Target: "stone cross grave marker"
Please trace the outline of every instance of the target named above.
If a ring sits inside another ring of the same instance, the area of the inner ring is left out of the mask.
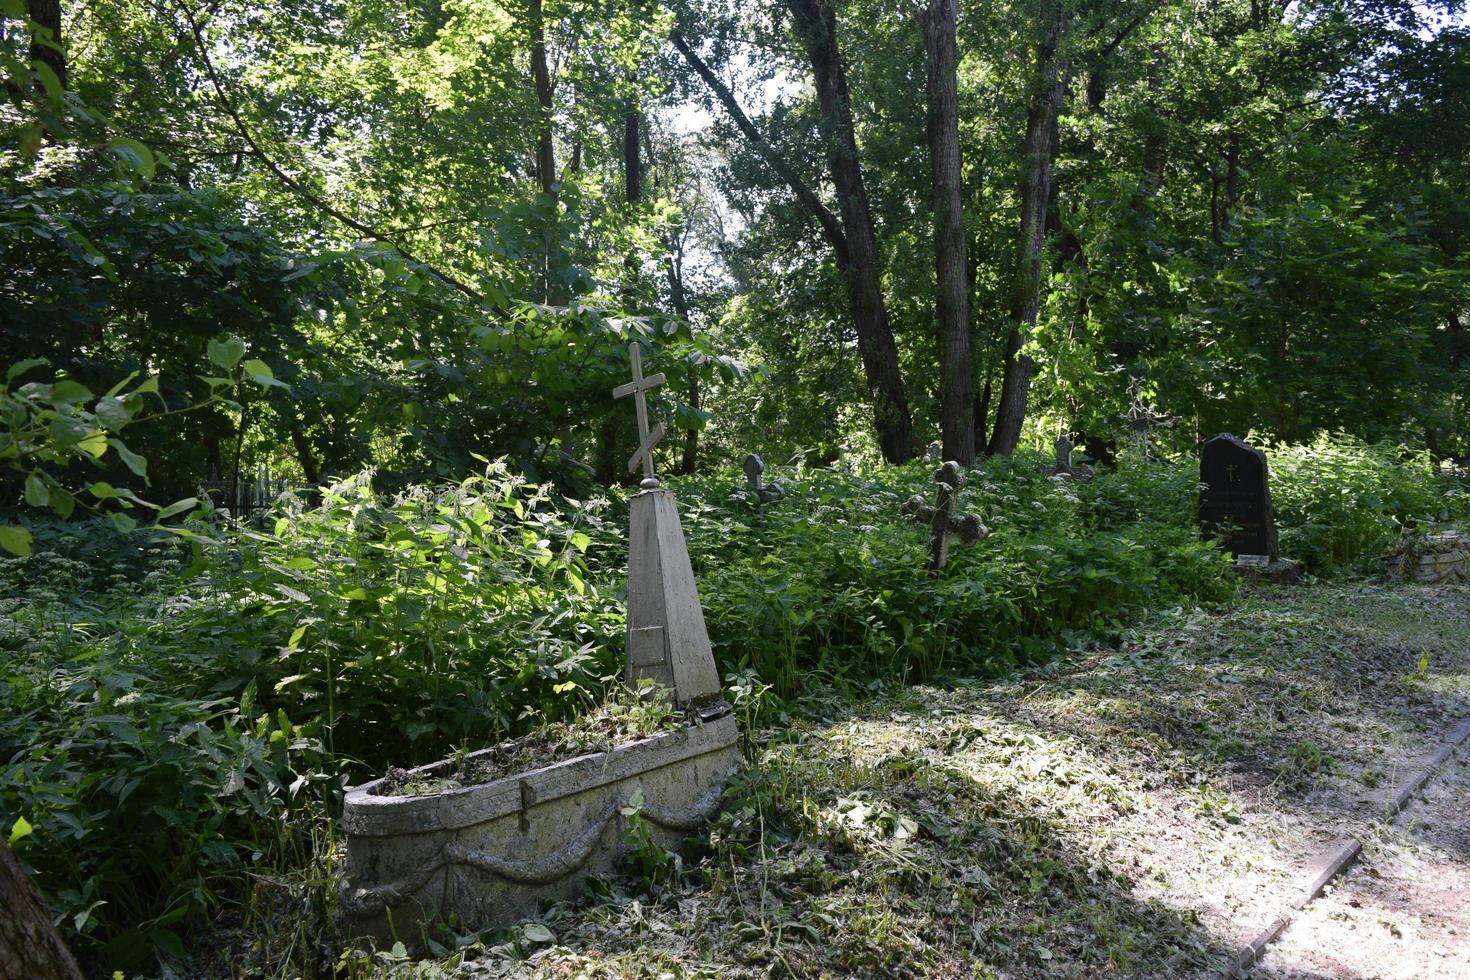
[[[1272,510],[1267,462],[1264,453],[1230,434],[1223,434],[1203,444],[1200,460],[1200,483],[1199,518],[1203,535],[1208,540],[1224,534],[1226,549],[1234,556],[1262,556],[1267,564],[1279,559],[1278,535]]]
[[[1094,474],[1093,468],[1086,464],[1073,464],[1072,459],[1074,444],[1069,434],[1062,434],[1057,439],[1055,443],[1056,460],[1054,465],[1045,471],[1049,476],[1062,476],[1082,481],[1090,480]]]
[[[669,688],[676,703],[683,704],[718,698],[721,690],[685,540],[672,492],[661,489],[654,474],[652,450],[666,431],[662,422],[650,431],[644,393],[665,381],[663,373],[642,376],[639,345],[634,341],[629,349],[633,380],[613,390],[615,399],[633,395],[641,444],[628,462],[630,473],[642,467],[641,491],[630,500],[629,566],[625,682],[636,691],[639,681],[647,677]]]
[[[1154,430],[1159,427],[1168,425],[1170,421],[1168,416],[1154,411],[1143,398],[1140,384],[1135,381],[1131,387],[1130,405],[1124,416],[1124,421],[1143,459],[1148,460],[1152,458],[1152,446],[1151,437]]]
[[[957,538],[962,544],[972,544],[987,536],[989,532],[976,513],[958,513],[958,495],[966,480],[962,469],[957,461],[948,461],[934,471],[933,478],[937,486],[936,502],[932,507],[919,495],[912,496],[901,507],[902,514],[929,525],[931,536],[929,568],[935,571],[944,568],[948,560],[951,540]]]
[[[755,500],[758,515],[762,516],[765,504],[778,502],[786,497],[785,488],[778,483],[764,484],[763,479],[765,465],[762,458],[757,454],[751,454],[746,457],[744,468],[748,486]]]

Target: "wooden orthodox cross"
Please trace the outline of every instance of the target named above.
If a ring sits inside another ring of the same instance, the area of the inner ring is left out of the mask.
[[[652,432],[649,428],[645,392],[663,384],[666,379],[662,372],[646,377],[642,375],[640,348],[636,340],[628,346],[633,375],[633,380],[614,389],[612,393],[615,399],[630,395],[634,396],[640,443],[638,448],[629,460],[628,470],[635,473],[641,463],[645,476],[640,486],[644,489],[656,489],[659,485],[653,467],[653,449],[662,439],[665,433],[665,426],[661,421]]]
[[[652,451],[666,431],[662,423],[650,431],[645,393],[666,381],[663,373],[643,377],[639,344],[635,341],[628,346],[633,380],[612,390],[615,399],[633,395],[641,444],[628,462],[630,473],[642,466],[641,491],[630,498],[629,567],[627,602],[627,651],[624,678],[630,689],[641,690],[641,681],[652,680],[667,688],[677,704],[699,703],[720,697],[721,685],[710,644],[689,556],[673,494],[661,488],[654,474]]]

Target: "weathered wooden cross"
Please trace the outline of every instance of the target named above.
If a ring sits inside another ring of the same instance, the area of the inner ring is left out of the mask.
[[[958,513],[958,495],[966,480],[960,465],[955,461],[947,461],[933,473],[933,478],[938,487],[935,506],[931,506],[919,495],[912,496],[902,505],[901,512],[914,519],[928,524],[931,532],[930,559],[929,567],[936,572],[947,565],[951,538],[958,538],[962,544],[972,544],[987,536],[990,532],[976,513]]]
[[[644,478],[640,484],[643,489],[656,489],[659,485],[653,469],[653,449],[662,439],[665,434],[665,426],[661,421],[652,432],[649,428],[645,392],[663,384],[666,379],[662,372],[646,377],[642,376],[640,346],[635,340],[628,346],[633,375],[633,380],[614,389],[612,393],[615,399],[634,395],[640,442],[639,446],[628,462],[629,473],[636,472],[641,462]]]

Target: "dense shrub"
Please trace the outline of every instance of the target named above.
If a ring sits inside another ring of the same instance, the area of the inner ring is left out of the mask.
[[[1304,561],[1309,569],[1318,573],[1370,570],[1379,556],[1397,541],[1403,528],[1423,527],[1470,517],[1470,488],[1463,479],[1439,474],[1426,454],[1391,444],[1368,444],[1350,436],[1338,435],[1306,445],[1273,447],[1268,452],[1273,500],[1284,554]]]

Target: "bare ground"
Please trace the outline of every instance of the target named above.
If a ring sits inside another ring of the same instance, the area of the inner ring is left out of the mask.
[[[1301,915],[1263,957],[1256,972],[1259,976],[1277,978],[1470,978],[1470,821],[1470,761],[1464,748],[1394,822],[1370,829],[1359,861]]]

